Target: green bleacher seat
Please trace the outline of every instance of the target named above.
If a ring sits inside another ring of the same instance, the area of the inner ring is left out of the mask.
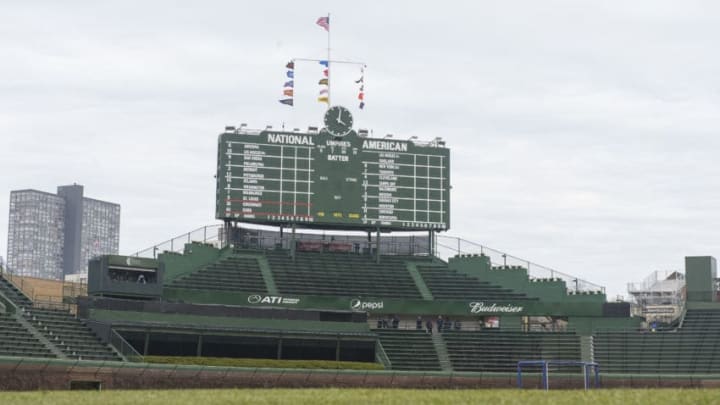
[[[67,311],[60,310],[33,308],[25,308],[22,316],[29,322],[69,358],[87,360],[103,360],[120,361],[121,359],[112,348],[105,344],[84,324]]]

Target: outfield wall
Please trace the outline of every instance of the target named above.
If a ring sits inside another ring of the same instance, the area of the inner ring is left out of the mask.
[[[270,388],[277,387],[300,388],[326,388],[331,387],[354,388],[517,388],[516,373],[465,373],[333,370],[276,369],[162,365],[158,364],[56,360],[0,357],[0,391],[21,390],[29,391],[42,390],[68,390],[72,382],[97,382],[104,389],[243,388]],[[720,375],[637,375],[601,374],[601,387],[607,388],[720,388]],[[578,389],[583,387],[583,380],[579,371],[573,374],[554,372],[550,374],[550,389]],[[540,374],[523,372],[523,384],[524,388],[540,388]]]

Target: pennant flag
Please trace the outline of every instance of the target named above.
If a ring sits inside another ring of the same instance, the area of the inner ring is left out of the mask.
[[[320,95],[327,94],[328,94],[328,89],[321,89],[319,93]]]
[[[364,76],[361,76],[360,79],[356,80],[355,83],[364,83]]]
[[[318,97],[318,102],[323,102],[327,104],[329,104],[328,97],[324,97],[320,96],[322,97]]]
[[[320,85],[328,85],[328,79],[326,78],[322,78],[324,79],[320,79],[318,83]]]
[[[362,101],[359,105],[360,110],[361,109],[364,109],[365,103],[363,102]]]
[[[327,31],[329,32],[329,25],[330,21],[329,20],[329,16],[325,16],[327,17],[319,17],[316,22],[317,25],[323,28]]]
[[[294,86],[294,82],[295,81],[291,80],[286,82],[285,83],[283,87],[288,87],[293,88]]]
[[[286,72],[288,78],[294,78],[294,71],[290,70],[288,72],[287,70],[287,74]]]
[[[293,106],[293,99],[291,98],[287,98],[289,99],[285,99],[277,100],[281,103],[286,105]]]
[[[286,96],[293,97],[293,89],[285,89],[283,92],[284,95]]]
[[[364,91],[364,85],[362,85],[359,90],[359,91],[363,92],[361,91]]]
[[[360,100],[364,100],[364,92],[363,94],[362,92],[358,94],[358,99]]]
[[[291,60],[291,61],[286,64],[286,68],[290,69],[294,69],[294,61]]]
[[[324,76],[327,77],[329,76],[329,69],[324,69],[323,72]]]
[[[326,67],[326,68],[329,67],[329,62],[326,60],[320,60],[319,63],[320,64]]]

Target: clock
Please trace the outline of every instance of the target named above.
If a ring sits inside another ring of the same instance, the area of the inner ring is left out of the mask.
[[[331,106],[326,112],[324,116],[324,122],[327,132],[336,137],[342,137],[352,132],[353,118],[350,112],[347,108],[340,106]]]

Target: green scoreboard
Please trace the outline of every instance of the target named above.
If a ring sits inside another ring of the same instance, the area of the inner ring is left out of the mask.
[[[341,137],[324,130],[305,133],[267,130],[263,131],[232,131],[221,134],[218,141],[218,151],[216,215],[217,219],[265,224],[295,224],[300,227],[356,229],[423,230],[445,230],[449,229],[450,189],[449,166],[449,150],[437,142],[430,144],[420,144],[411,141],[362,137],[351,130]]]

